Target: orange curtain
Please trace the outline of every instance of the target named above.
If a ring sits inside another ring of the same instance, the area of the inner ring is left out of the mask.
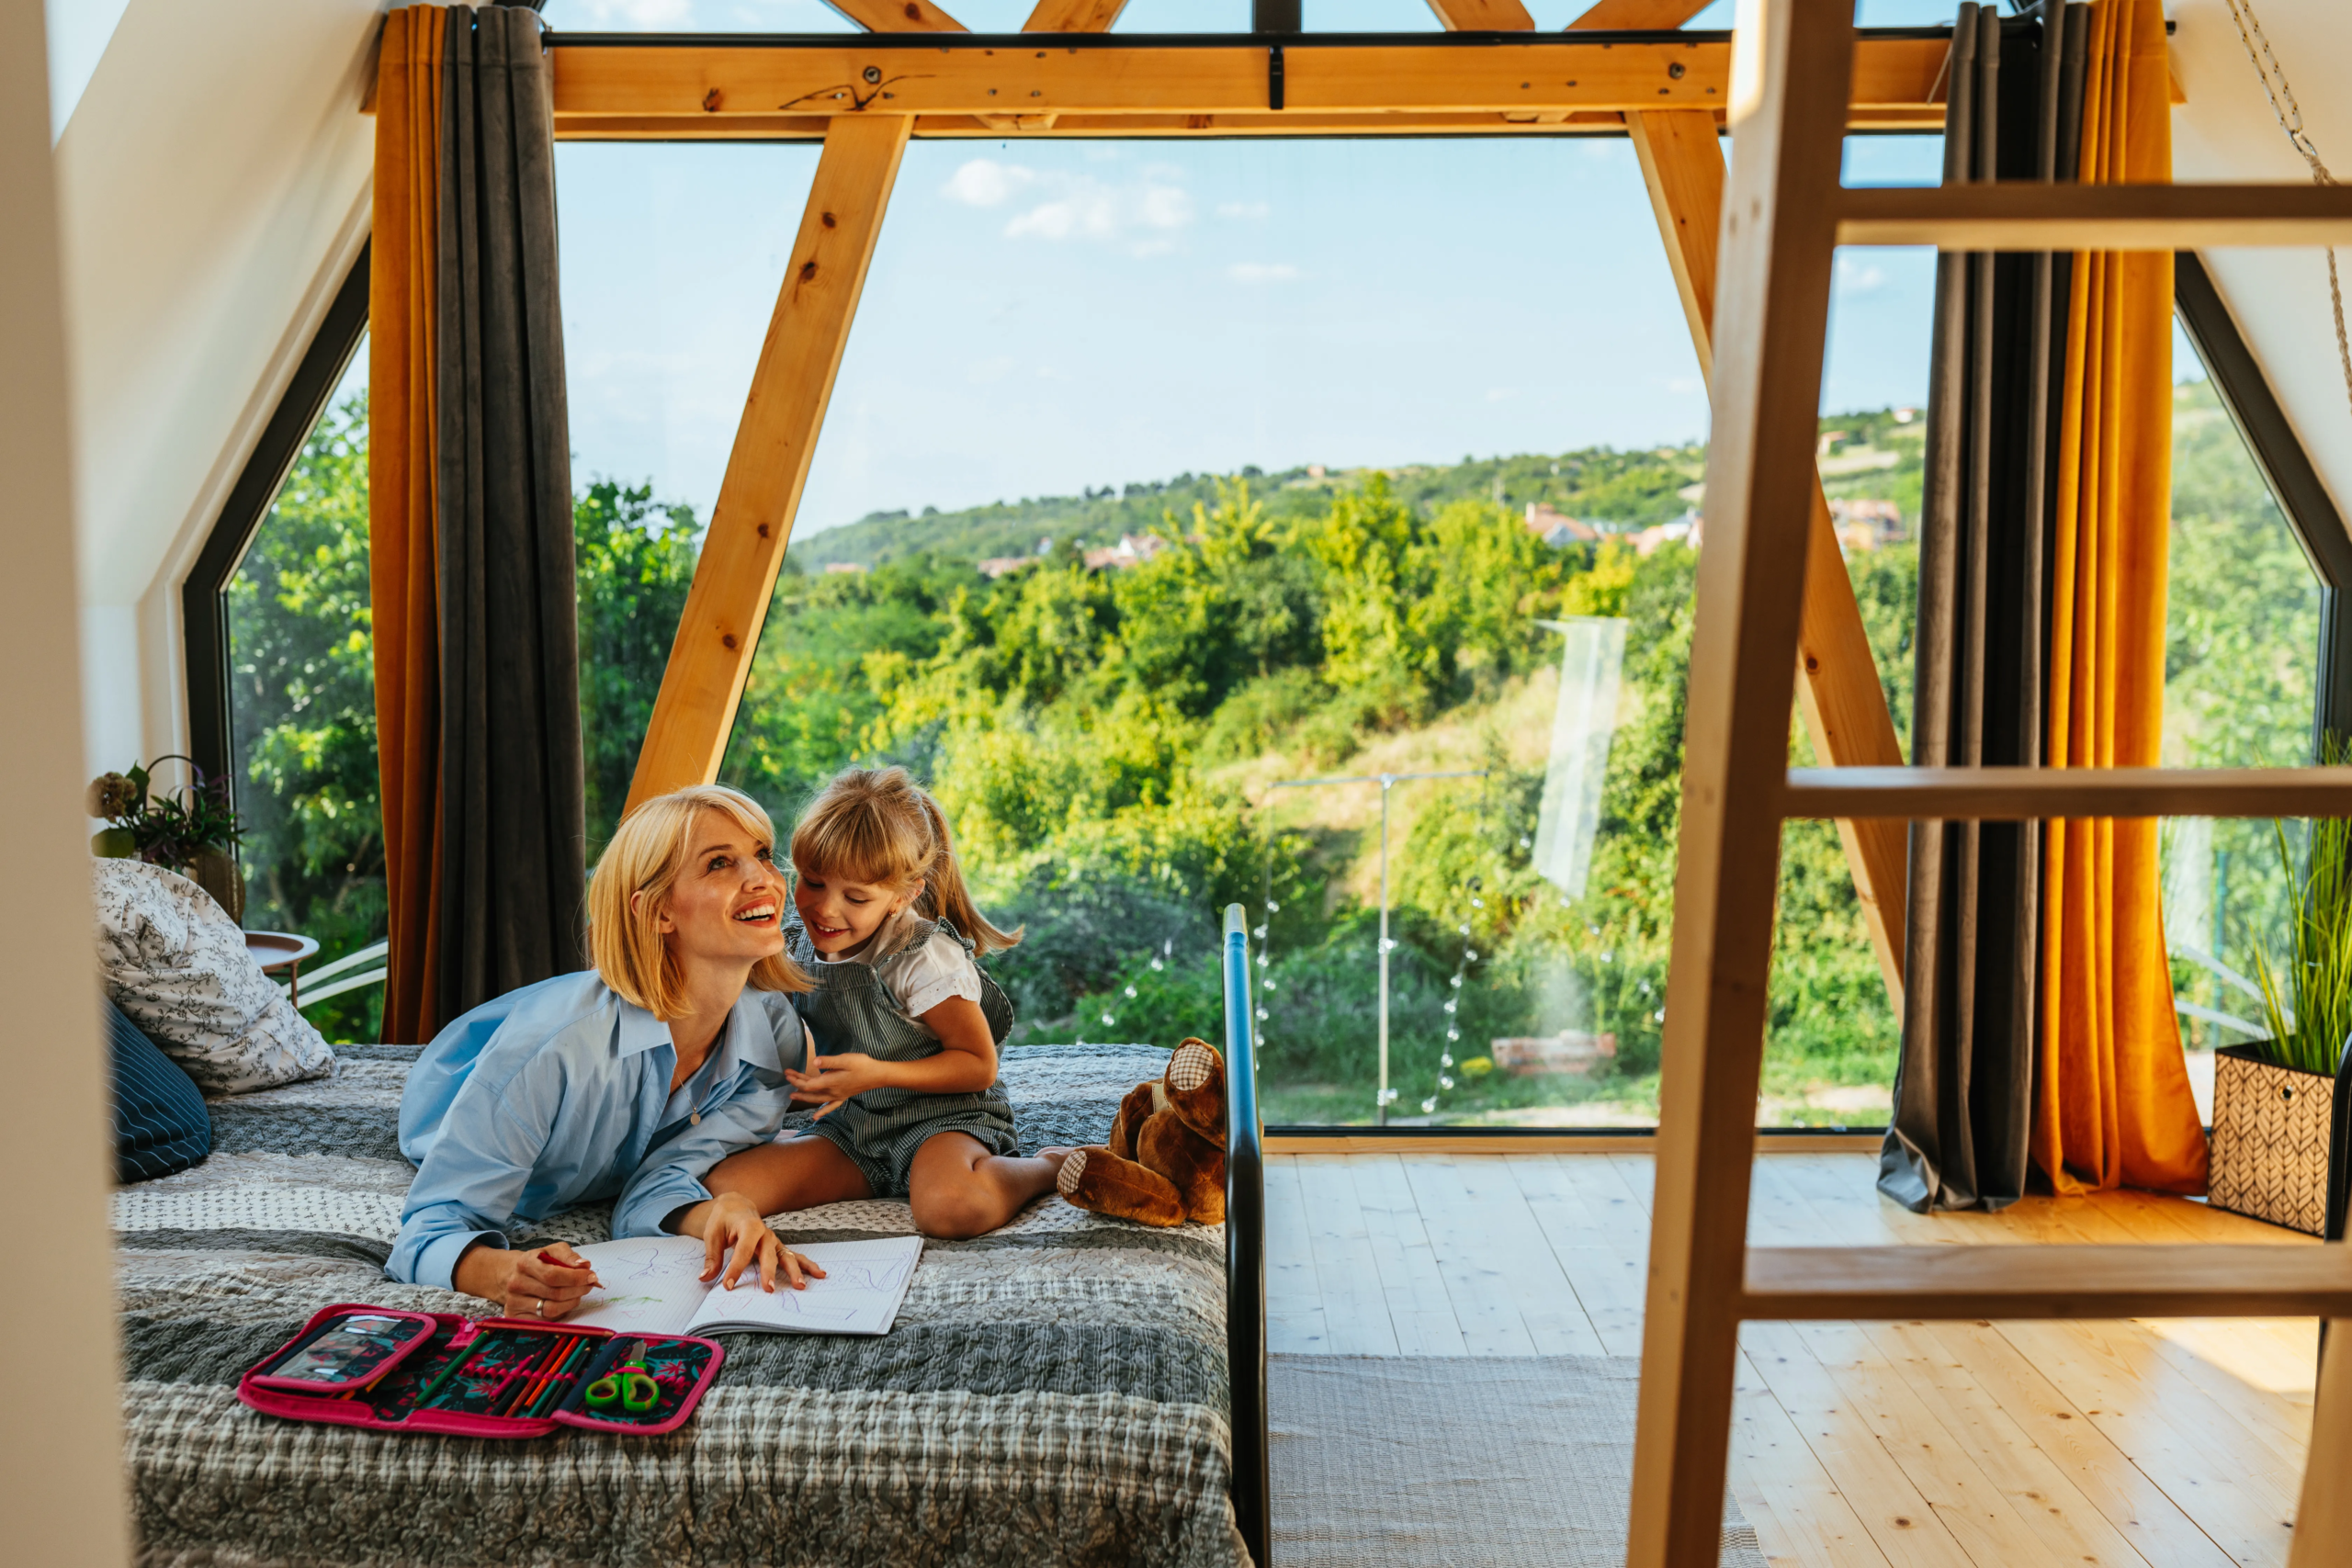
[[[377,85],[369,357],[369,491],[372,617],[380,784],[387,868],[389,958],[381,1039],[409,1044],[428,1038],[435,1013],[442,791],[436,518],[435,280],[446,11],[435,6],[393,9],[386,17]]]
[[[2065,361],[2052,577],[2049,754],[2052,766],[2151,766],[2160,760],[2170,497],[2173,267],[2170,253],[2091,254],[2074,258]],[[2157,822],[2137,819],[2052,822],[2047,828],[2041,1039],[2033,1143],[2036,1162],[2061,1194],[2120,1185],[2192,1194],[2205,1190],[2208,1148],[2190,1089],[2175,1011],[2160,910]],[[2172,174],[2165,39],[2160,0],[2099,0],[2091,11],[2080,172],[2084,183],[2168,183]]]

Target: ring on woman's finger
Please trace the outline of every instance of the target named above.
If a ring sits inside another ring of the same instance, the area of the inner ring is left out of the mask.
[[[543,1318],[545,1303],[544,1299],[535,1299],[533,1303],[534,1316]]]

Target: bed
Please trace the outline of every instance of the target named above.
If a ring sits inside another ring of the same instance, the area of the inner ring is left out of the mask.
[[[727,1364],[695,1418],[669,1438],[610,1438],[579,1432],[526,1442],[379,1435],[260,1416],[232,1398],[236,1374],[323,1305],[342,1301],[487,1314],[488,1304],[381,1276],[411,1171],[395,1146],[395,1106],[415,1047],[345,1046],[333,1077],[212,1102],[216,1152],[187,1172],[120,1190],[115,1200],[129,1472],[142,1562],[159,1568],[425,1564],[1147,1564],[1215,1568],[1264,1561],[1262,1297],[1253,1075],[1237,1071],[1232,1224],[1157,1231],[1084,1213],[1050,1196],[990,1236],[928,1245],[893,1333],[879,1339],[729,1335]],[[1008,1049],[1002,1072],[1026,1148],[1100,1141],[1125,1090],[1159,1071],[1167,1053],[1136,1045]],[[908,1234],[903,1202],[862,1201],[810,1210],[778,1228],[797,1241]],[[559,1214],[528,1234],[584,1242],[606,1235],[607,1210]],[[1249,1061],[1246,971],[1238,1048]]]

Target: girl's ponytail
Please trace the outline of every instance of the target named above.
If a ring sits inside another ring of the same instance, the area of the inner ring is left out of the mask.
[[[938,850],[927,874],[933,916],[948,920],[983,955],[1015,946],[1024,935],[1023,927],[1005,932],[983,917],[970,900],[954,850],[949,829],[941,807],[929,793],[917,787],[912,790],[928,819]]]

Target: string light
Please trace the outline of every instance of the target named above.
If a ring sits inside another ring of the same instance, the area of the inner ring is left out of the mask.
[[[1479,960],[1472,918],[1465,914],[1455,929],[1464,941],[1456,969],[1448,981],[1449,997],[1443,1007],[1446,1025],[1435,1072],[1436,1090],[1419,1102],[1423,1115],[1436,1115],[1444,1095],[1454,1089],[1455,1049],[1461,1039],[1458,1009],[1469,967]],[[1477,805],[1474,841],[1482,846],[1486,843],[1492,784],[1482,781]],[[1474,874],[1467,877],[1462,886],[1471,910],[1484,910],[1483,878]],[[1521,836],[1520,848],[1528,848],[1529,840]]]

